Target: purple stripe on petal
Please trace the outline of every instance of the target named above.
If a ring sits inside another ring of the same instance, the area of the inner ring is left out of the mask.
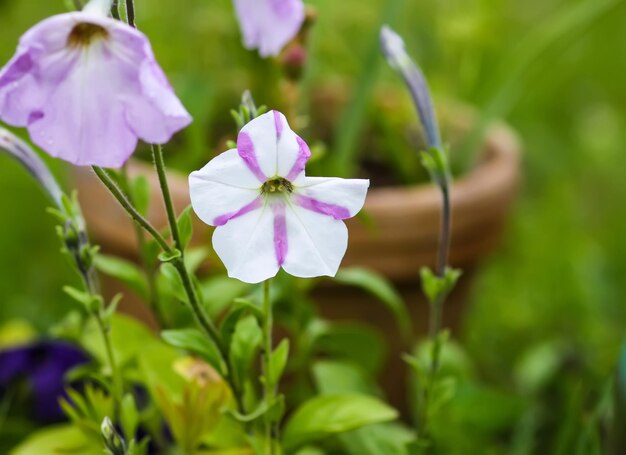
[[[279,266],[283,265],[285,261],[288,249],[287,229],[285,211],[285,205],[282,203],[277,203],[272,206],[274,217],[274,246],[276,258]]]
[[[253,201],[236,211],[219,216],[214,219],[213,224],[216,226],[221,226],[226,224],[230,220],[244,215],[248,213],[261,207],[262,205],[262,200],[260,196],[253,200]]]
[[[298,136],[296,136],[297,141],[299,146],[299,152],[296,161],[286,177],[287,180],[291,181],[295,180],[298,176],[305,168],[306,164],[311,156],[311,152],[308,146],[305,141]]]
[[[344,207],[337,205],[320,201],[316,199],[306,196],[298,195],[294,197],[294,201],[300,206],[306,209],[322,214],[330,216],[338,220],[341,220],[351,218],[349,210]]]
[[[279,140],[282,134],[283,130],[283,124],[282,119],[279,112],[274,110],[273,112],[275,124],[277,139],[278,140]]]
[[[260,182],[265,182],[267,178],[261,169],[258,162],[253,142],[248,134],[244,132],[240,132],[238,136],[237,145],[238,153],[252,173],[255,175]]]

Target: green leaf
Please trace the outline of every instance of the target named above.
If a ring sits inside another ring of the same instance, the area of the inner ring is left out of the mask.
[[[451,376],[443,378],[437,378],[430,388],[431,397],[429,404],[428,412],[433,414],[437,413],[440,409],[453,399],[457,390],[458,382],[456,378]]]
[[[262,309],[256,304],[252,300],[243,298],[235,298],[233,301],[233,306],[249,311],[252,314],[258,318],[256,319],[262,320],[265,316]]]
[[[261,329],[256,318],[250,315],[243,318],[238,321],[231,341],[230,354],[232,364],[237,380],[243,383],[249,376],[251,365],[262,339]]]
[[[300,445],[324,438],[330,435],[350,431],[367,425],[394,420],[398,417],[397,411],[381,401],[370,396],[354,394],[343,394],[339,395],[323,395],[315,397],[307,401],[294,411],[292,416],[287,423],[284,431],[283,442],[286,449],[293,449]]]
[[[423,267],[420,271],[423,291],[430,303],[433,304],[439,300],[446,297],[454,288],[458,280],[462,273],[460,270],[447,267],[443,277],[436,276],[428,267]]]
[[[471,358],[460,343],[454,340],[447,339],[448,331],[442,331],[439,335],[439,343],[440,347],[438,372],[442,375],[449,375],[461,378],[474,378],[476,369]],[[432,340],[428,339],[420,343],[416,346],[414,351],[416,356],[415,362],[427,370],[429,369],[432,361],[433,344]]]
[[[185,208],[178,218],[177,222],[179,231],[181,244],[181,248],[186,249],[190,242],[192,238],[193,232],[193,227],[191,215],[191,210],[192,208],[190,204],[187,208]]]
[[[355,324],[327,324],[321,328],[314,343],[314,350],[319,353],[347,359],[360,365],[365,371],[373,373],[379,370],[386,355],[384,342],[379,333],[368,327]]]
[[[271,353],[271,369],[269,373],[269,382],[272,386],[278,384],[283,373],[288,360],[289,348],[289,339],[283,339],[275,350]]]
[[[127,285],[145,300],[148,295],[148,285],[146,277],[142,270],[134,264],[126,260],[112,256],[99,254],[95,258],[95,266],[100,272],[117,279]]]
[[[102,308],[103,302],[101,296],[94,296],[86,292],[82,291],[70,286],[64,286],[63,290],[66,294],[79,303],[81,303],[89,312],[98,311]]]
[[[256,408],[251,413],[243,415],[235,410],[229,410],[228,413],[236,420],[240,422],[247,423],[255,421],[269,413],[281,416],[284,411],[284,399],[281,394],[270,406],[266,401],[261,401]]]
[[[139,421],[139,417],[135,401],[132,394],[126,394],[122,400],[120,410],[120,419],[125,438],[128,441],[134,439]]]
[[[246,294],[250,288],[249,284],[225,276],[219,275],[202,281],[200,287],[203,295],[205,296],[204,303],[211,316],[216,316],[223,312],[226,307],[233,303],[234,299]]]
[[[306,446],[299,449],[298,450],[294,455],[327,455],[327,452],[323,450],[320,448],[312,446]]]
[[[160,273],[158,279],[160,292],[173,297],[182,302],[187,302],[187,296],[180,276],[173,264],[167,262],[160,265]]]
[[[27,455],[61,453],[79,453],[82,455],[102,455],[102,449],[100,445],[87,438],[81,430],[76,426],[65,424],[61,424],[40,430],[32,434],[18,446],[11,451],[11,455]]]
[[[362,428],[340,435],[340,440],[348,455],[377,455],[381,454],[390,455],[410,455],[407,445],[417,440],[417,435],[410,429],[399,423],[386,423],[372,425]]]
[[[116,313],[111,319],[111,325],[110,336],[115,359],[120,366],[142,356],[145,349],[150,345],[156,344],[168,350],[171,349],[160,340],[144,325],[136,319],[131,317]],[[102,364],[107,365],[107,356],[105,348],[102,342],[101,332],[93,318],[90,318],[82,333],[81,345],[97,359]]]
[[[220,327],[220,335],[223,342],[229,351],[230,349],[231,341],[237,324],[239,320],[246,310],[243,308],[237,308],[230,312],[224,319]]]
[[[164,263],[168,263],[173,261],[181,257],[182,253],[177,249],[175,249],[170,252],[161,252],[158,256],[159,261],[163,262]]]
[[[116,311],[124,295],[118,292],[111,300],[102,313],[103,320],[108,321],[112,318]]]
[[[317,390],[322,394],[362,393],[368,395],[375,395],[377,391],[374,378],[367,375],[363,368],[351,362],[345,361],[322,360],[315,363],[312,368],[312,373]]]
[[[161,332],[161,336],[165,342],[175,347],[187,350],[200,356],[216,369],[220,374],[225,374],[225,368],[222,361],[221,355],[219,350],[212,340],[196,329],[179,329],[177,330],[166,330]]]
[[[335,280],[343,284],[357,286],[374,296],[387,306],[394,316],[397,324],[404,338],[408,340],[411,338],[411,320],[406,307],[405,303],[400,295],[389,281],[381,275],[365,268],[354,267],[350,268],[340,269],[335,278]]]
[[[559,343],[552,341],[547,341],[526,350],[521,356],[514,369],[514,375],[515,381],[521,391],[532,395],[540,392],[543,388],[548,386],[556,377],[566,358],[566,353],[563,348]]]
[[[186,251],[185,256],[185,264],[189,272],[193,273],[197,270],[207,257],[209,253],[209,249],[205,247],[200,247],[196,248],[191,248]]]
[[[148,178],[144,175],[139,175],[130,181],[130,189],[133,202],[135,207],[141,214],[145,216],[148,212],[150,199],[150,187]]]

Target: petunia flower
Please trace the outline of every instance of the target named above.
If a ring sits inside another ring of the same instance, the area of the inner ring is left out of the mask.
[[[244,38],[244,44],[247,49],[257,49],[262,57],[278,55],[285,45],[297,35],[305,19],[305,9],[302,0],[234,0],[235,7]]]
[[[291,130],[284,115],[275,110],[256,118],[242,128],[237,141],[237,147],[220,154],[200,170],[192,173],[189,178],[191,202],[194,210],[203,222],[217,227],[213,235],[213,247],[226,267],[230,276],[249,283],[257,283],[274,276],[281,267],[289,274],[300,277],[335,276],[347,248],[348,232],[343,220],[354,216],[362,209],[369,184],[369,180],[314,177],[305,176],[305,166],[310,156],[310,150],[306,143]]]
[[[15,56],[0,72],[0,119],[11,125],[28,128],[32,141],[51,155],[78,165],[96,165],[106,167],[120,167],[133,152],[139,139],[153,143],[166,143],[174,133],[190,124],[191,118],[176,96],[156,60],[147,37],[132,27],[108,17],[106,12],[111,1],[93,0],[82,11],[52,16],[37,24],[22,36]]]
[[[65,388],[65,374],[73,368],[86,363],[90,360],[84,351],[73,345],[62,341],[42,340],[29,345],[14,347],[0,351],[0,400],[8,399],[12,390],[19,389],[21,383],[26,382],[33,398],[33,405],[32,411],[37,421],[44,423],[56,422],[62,420],[64,415],[59,404],[59,398],[66,397]]]

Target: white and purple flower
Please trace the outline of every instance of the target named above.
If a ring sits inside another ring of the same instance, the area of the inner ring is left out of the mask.
[[[171,136],[191,122],[191,118],[174,93],[163,72],[156,61],[149,42],[145,35],[124,23],[108,18],[106,11],[110,1],[92,0],[83,11],[57,15],[44,20],[22,35],[15,57],[0,71],[0,119],[13,126],[28,127],[32,141],[51,155],[78,165],[94,165],[106,167],[120,167],[135,150],[138,139],[153,143],[164,143],[170,140]]]
[[[278,55],[281,51],[298,33],[305,19],[305,9],[302,0],[234,0],[235,7],[244,38],[244,44],[247,49],[258,49],[260,56],[265,57]]]
[[[369,184],[369,180],[314,177],[306,177],[304,170],[311,153],[307,144],[291,130],[284,115],[272,110],[246,124],[238,135],[237,147],[220,154],[200,170],[192,173],[189,178],[191,202],[194,210],[203,222],[216,227],[213,237],[214,249],[226,266],[229,276],[250,283],[257,283],[274,276],[281,267],[289,274],[300,277],[334,276],[346,251],[348,238],[347,228],[342,220],[355,216],[363,206]]]

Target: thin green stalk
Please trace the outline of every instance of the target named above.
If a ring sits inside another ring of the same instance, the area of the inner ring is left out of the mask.
[[[451,240],[451,209],[449,189],[447,183],[440,186],[442,198],[442,214],[441,219],[439,241],[437,265],[437,274],[439,278],[443,278],[445,274],[448,262]],[[429,335],[436,345],[436,339],[441,329],[442,313],[445,296],[440,296],[432,305],[429,324]],[[433,358],[433,369],[435,369],[438,359]]]
[[[177,219],[171,195],[167,178],[163,155],[162,146],[157,144],[158,145],[152,145],[152,150],[153,158],[163,196],[163,199],[172,236],[176,248],[184,255],[184,246],[181,242]]]
[[[184,246],[181,241],[177,219],[169,187],[161,145],[153,145],[152,150],[154,162],[158,177],[172,237],[180,256],[173,261],[173,264],[176,268],[182,281],[192,311],[196,319],[205,332],[214,342],[218,348],[227,367],[228,373],[225,378],[231,387],[236,400],[239,411],[243,412],[244,408],[239,388],[232,375],[233,368],[228,353],[227,348],[222,341],[219,332],[203,308],[200,302],[191,276],[184,262]]]
[[[160,327],[165,328],[167,324],[161,311],[155,278],[155,269],[152,261],[148,254],[145,235],[144,231],[137,223],[133,223],[139,250],[141,262],[146,276],[148,287],[148,298],[149,306],[155,316]],[[126,164],[121,168],[120,177],[120,185],[122,190],[126,193],[128,200],[133,206],[135,205],[130,187],[130,182]]]
[[[272,369],[272,343],[273,315],[270,291],[271,280],[269,279],[263,283],[263,309],[264,317],[262,330],[263,344],[263,369],[265,378],[264,383],[264,400],[268,407],[272,404],[275,394],[275,385],[270,382],[270,377]],[[264,416],[265,455],[272,455],[274,452],[274,446],[273,439],[275,436],[273,426],[267,412]]]
[[[431,394],[432,389],[436,381],[440,363],[441,347],[442,349],[440,334],[442,324],[443,308],[446,297],[446,294],[441,294],[431,304],[429,320],[429,335],[432,344],[430,369],[428,375],[428,385],[424,388],[423,407],[422,405],[423,412],[420,419],[419,426],[422,432],[426,435],[428,434],[428,411]],[[447,183],[439,185],[442,196],[442,212],[440,230],[438,254],[437,272],[438,278],[443,278],[446,272],[449,256],[451,237],[451,209],[449,187]]]
[[[120,409],[121,404],[123,397],[123,383],[121,375],[116,363],[109,334],[110,332],[101,316],[99,312],[94,312],[93,315],[97,323],[99,331],[100,331],[105,349],[105,351],[111,372],[112,380],[112,393],[114,400],[116,410]]]
[[[100,308],[90,312],[96,321],[105,349],[105,353],[111,374],[112,380],[112,393],[116,415],[119,411],[123,396],[123,381],[117,366],[114,355],[110,338],[110,332],[103,319]],[[87,265],[80,254],[81,248],[72,249],[75,263],[83,282],[85,290],[94,298],[100,297],[100,291],[97,277],[92,266]],[[75,234],[79,241],[79,245],[88,246],[88,239],[85,230],[81,225],[77,226],[72,223],[71,228],[75,230]]]
[[[174,251],[155,227],[138,212],[119,187],[104,169],[93,165],[93,170],[103,183],[109,190],[135,222],[137,223],[151,235],[159,245],[164,252],[172,254]]]

